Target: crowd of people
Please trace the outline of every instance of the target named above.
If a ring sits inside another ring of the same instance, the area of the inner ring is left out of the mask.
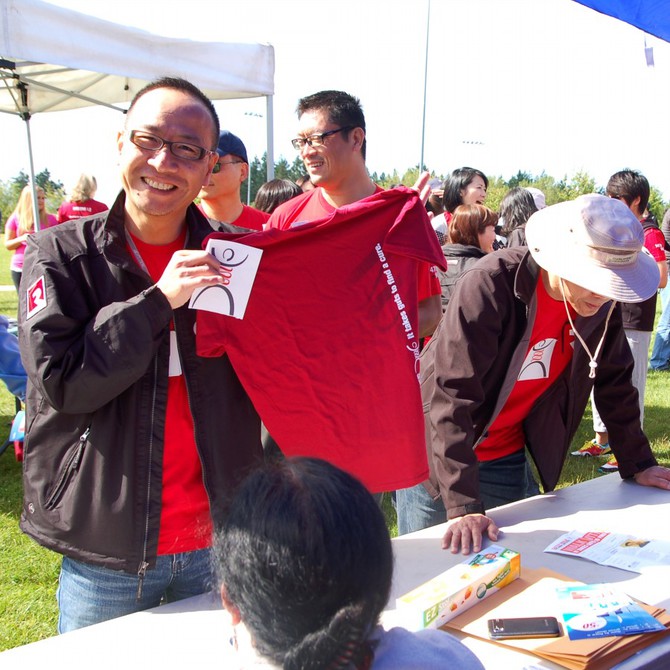
[[[352,285],[363,278],[384,288],[391,310],[370,309],[359,344],[384,356],[403,356],[413,375],[404,389],[383,388],[380,402],[367,403],[356,382],[365,376],[364,358],[338,349],[338,332],[321,333],[313,314],[299,315],[310,342],[322,338],[336,356],[311,361],[316,374],[335,379],[332,360],[352,386],[333,407],[309,396],[307,411],[327,413],[333,426],[354,420],[364,429],[370,415],[386,417],[383,395],[406,394],[409,415],[426,435],[406,447],[420,468],[394,492],[400,534],[446,522],[443,547],[466,554],[499,535],[490,509],[538,492],[526,454],[535,462],[543,490],[552,491],[592,392],[621,478],[670,490],[670,470],[658,465],[641,425],[646,356],[631,354],[631,331],[642,332],[648,349],[651,326],[647,321],[624,321],[625,307],[649,306],[668,279],[662,233],[644,217],[649,192],[626,189],[646,179],[628,169],[614,175],[604,195],[592,194],[549,206],[538,189],[511,189],[497,214],[485,206],[488,179],[482,171],[463,166],[438,185],[422,174],[414,187],[384,191],[370,179],[366,166],[366,124],[360,100],[342,91],[322,91],[299,100],[295,146],[307,171],[300,184],[278,179],[263,185],[252,208],[242,202],[241,188],[250,173],[245,143],[221,125],[210,99],[183,79],[164,78],[147,85],[133,98],[117,141],[122,189],[110,209],[94,201],[95,181],[80,183],[61,210],[58,228],[34,234],[29,196],[8,224],[7,248],[23,248],[18,335],[28,377],[22,530],[42,545],[63,555],[58,591],[60,633],[218,588],[233,625],[238,652],[270,667],[388,668],[444,666],[445,654],[460,668],[482,668],[477,658],[444,633],[417,636],[398,629],[384,632],[377,625],[391,588],[391,542],[375,498],[388,489],[367,489],[357,480],[376,481],[373,469],[392,473],[405,460],[369,451],[368,442],[342,445],[355,453],[348,473],[333,465],[339,454],[321,453],[317,434],[296,445],[261,439],[261,418],[245,379],[222,335],[219,355],[199,357],[198,328],[189,300],[197,289],[228,286],[235,270],[203,250],[203,241],[215,231],[254,245],[269,237],[282,247],[318,235],[322,271],[311,284],[329,283],[328,262],[347,263],[347,249],[361,241],[360,226],[379,225],[380,239],[369,247],[370,263],[350,266]],[[668,300],[665,288],[663,314],[652,367],[668,368]],[[295,421],[293,407],[271,388],[273,427]],[[395,326],[403,328],[403,354],[384,346]],[[246,365],[254,367],[263,355],[249,335]],[[253,324],[256,329],[299,327],[288,322]],[[289,360],[277,374],[295,375]],[[296,243],[294,265],[302,262]]]

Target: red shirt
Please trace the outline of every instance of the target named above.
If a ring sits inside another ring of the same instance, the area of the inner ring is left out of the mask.
[[[540,276],[536,289],[537,305],[537,314],[531,334],[528,352],[512,390],[502,409],[490,427],[486,438],[476,446],[475,452],[479,461],[489,461],[509,455],[523,448],[525,444],[523,429],[523,423],[535,402],[556,380],[572,359],[574,348],[574,334],[570,326],[563,301],[551,299]],[[576,315],[574,309],[568,305],[573,322]]]
[[[197,316],[197,345],[200,356],[215,356],[227,353],[241,381],[273,438],[287,456],[303,455],[323,458],[358,477],[372,491],[385,491],[411,486],[428,478],[422,406],[418,382],[418,337],[417,264],[444,265],[444,255],[417,194],[407,189],[391,189],[333,211],[327,218],[287,230],[269,229],[264,232],[238,236],[214,234],[217,239],[232,239],[264,250],[243,320],[239,320],[200,310]]]
[[[644,232],[644,245],[656,262],[662,262],[666,260],[665,253],[665,238],[662,232],[657,227],[649,227]]]
[[[238,227],[261,231],[270,216],[269,214],[249,206],[243,204],[242,212],[238,218],[233,221],[227,222]],[[208,216],[199,203],[198,207],[205,216]]]
[[[237,226],[254,230],[263,230],[264,223],[269,219],[270,215],[267,213],[246,205],[243,205],[243,210],[241,215],[235,220],[229,223]]]
[[[70,201],[62,203],[57,212],[57,220],[59,224],[70,220],[86,217],[109,210],[108,206],[94,199],[90,199],[83,202],[74,202]]]
[[[317,187],[280,205],[270,217],[268,223],[268,227],[284,230],[309,222],[323,219],[333,214],[338,209],[325,200],[322,189]],[[431,265],[421,262],[418,266],[418,298],[419,302],[432,296],[441,294],[441,288],[439,278]],[[375,194],[382,192],[383,188],[376,186]]]
[[[205,548],[211,546],[212,528],[208,498],[203,482],[202,470],[195,442],[193,418],[191,414],[185,380],[179,365],[173,330],[171,336],[170,371],[164,433],[163,472],[160,525],[158,547],[158,555],[186,552]],[[184,247],[185,231],[179,238],[169,245],[149,245],[132,236],[133,241],[149,274],[155,283],[159,280],[173,254]],[[131,255],[135,256],[131,247]]]

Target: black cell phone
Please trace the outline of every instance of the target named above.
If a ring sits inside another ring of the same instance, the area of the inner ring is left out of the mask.
[[[489,637],[492,639],[517,639],[530,638],[557,637],[561,635],[559,624],[555,617],[524,617],[520,618],[510,618],[488,619],[488,626]]]

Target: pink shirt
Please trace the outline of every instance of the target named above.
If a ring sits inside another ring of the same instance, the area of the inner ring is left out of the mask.
[[[24,243],[15,249],[15,250],[10,263],[10,270],[17,272],[22,272],[23,267],[26,244]],[[6,222],[5,231],[6,240],[9,232],[13,232],[15,236],[18,236],[18,217],[13,213]],[[51,227],[58,224],[55,215],[49,214],[46,227]]]

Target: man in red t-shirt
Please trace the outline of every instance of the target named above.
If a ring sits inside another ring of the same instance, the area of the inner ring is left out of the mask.
[[[326,217],[337,209],[368,197],[381,190],[369,177],[365,163],[366,151],[366,128],[364,115],[359,99],[340,91],[322,91],[300,99],[297,109],[299,120],[298,136],[292,141],[295,149],[299,151],[310,179],[316,188],[283,204],[272,214],[268,223],[269,227],[285,229]],[[424,338],[432,334],[441,316],[441,305],[439,281],[431,266],[425,265],[419,270],[419,337]]]
[[[220,230],[219,224],[231,224],[238,228],[253,230],[261,230],[269,215],[243,203],[241,197],[241,185],[249,176],[249,167],[246,149],[241,139],[229,131],[225,130],[221,132],[217,148],[218,160],[207,182],[200,191],[200,209],[210,220],[211,224],[215,230]]]

